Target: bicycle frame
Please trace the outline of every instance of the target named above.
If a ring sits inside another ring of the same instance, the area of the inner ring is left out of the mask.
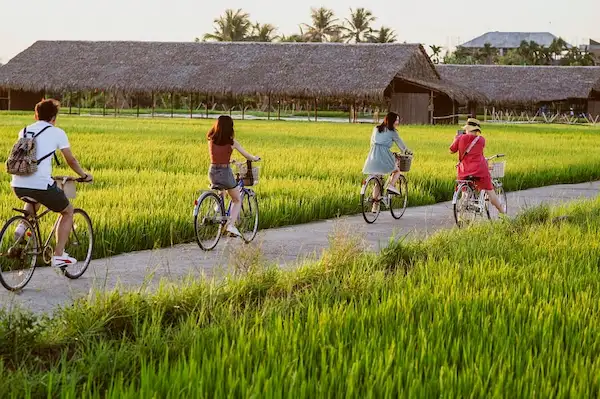
[[[472,189],[474,193],[479,194],[476,195],[477,199],[477,212],[482,213],[485,209],[485,200],[486,194],[484,190],[478,190],[475,186],[474,181],[470,180],[456,180],[456,185],[455,190],[452,201],[452,205],[456,205],[458,201],[459,196],[462,191],[463,187],[467,186]]]

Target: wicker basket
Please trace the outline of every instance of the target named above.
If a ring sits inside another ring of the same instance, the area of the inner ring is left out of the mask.
[[[504,177],[505,173],[505,163],[504,161],[502,162],[498,162],[490,164],[489,167],[491,177],[495,179],[502,178]]]
[[[399,168],[401,172],[406,172],[410,171],[413,157],[414,156],[410,155],[397,154],[396,157],[396,161]]]
[[[76,186],[75,181],[71,180],[68,180],[64,183],[62,177],[56,175],[55,180],[58,188],[59,188],[64,191],[65,195],[68,199],[72,199],[76,198]]]
[[[258,184],[259,180],[259,172],[260,168],[256,166],[252,166],[251,162],[249,161],[245,164],[241,164],[238,171],[243,180],[244,186],[253,186]]]

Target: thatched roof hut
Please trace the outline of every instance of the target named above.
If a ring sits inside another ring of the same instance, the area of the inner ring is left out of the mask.
[[[600,67],[527,66],[471,65],[438,65],[437,69],[443,80],[475,89],[483,93],[488,99],[488,103],[501,104],[522,104],[531,103],[554,102],[569,100],[587,100],[600,94]]]
[[[134,93],[167,92],[190,92],[220,95],[273,95],[305,97],[338,97],[380,99],[389,98],[398,80],[444,94],[459,102],[484,99],[476,91],[441,81],[422,46],[418,44],[362,44],[358,45],[325,43],[193,43],[113,41],[109,42],[69,41],[38,41],[0,68],[0,88],[31,91],[75,91],[104,90]]]

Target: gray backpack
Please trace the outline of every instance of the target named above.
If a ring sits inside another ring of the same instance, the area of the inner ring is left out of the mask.
[[[27,132],[26,128],[23,129],[23,136],[14,145],[6,162],[6,170],[8,174],[20,176],[28,176],[34,174],[37,170],[39,163],[51,156],[54,155],[56,160],[55,150],[40,159],[36,159],[36,144],[35,139],[46,130],[53,126],[46,126],[41,131],[34,135],[33,133]]]

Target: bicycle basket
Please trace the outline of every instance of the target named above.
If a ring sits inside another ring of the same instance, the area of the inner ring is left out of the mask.
[[[499,178],[503,178],[505,174],[505,161],[501,161],[503,162],[498,162],[490,164],[489,167],[490,173],[492,178],[496,179]]]
[[[247,162],[238,166],[238,172],[240,176],[243,180],[244,186],[253,186],[258,184],[259,180],[259,172],[260,168],[256,166],[252,166],[251,162]]]
[[[61,177],[57,176],[55,182],[56,180],[57,187],[64,191],[65,195],[68,199],[72,199],[76,198],[76,185],[74,181],[70,180],[69,180],[64,183]]]
[[[396,162],[401,172],[406,172],[410,171],[413,157],[412,155],[395,154],[396,160]]]

